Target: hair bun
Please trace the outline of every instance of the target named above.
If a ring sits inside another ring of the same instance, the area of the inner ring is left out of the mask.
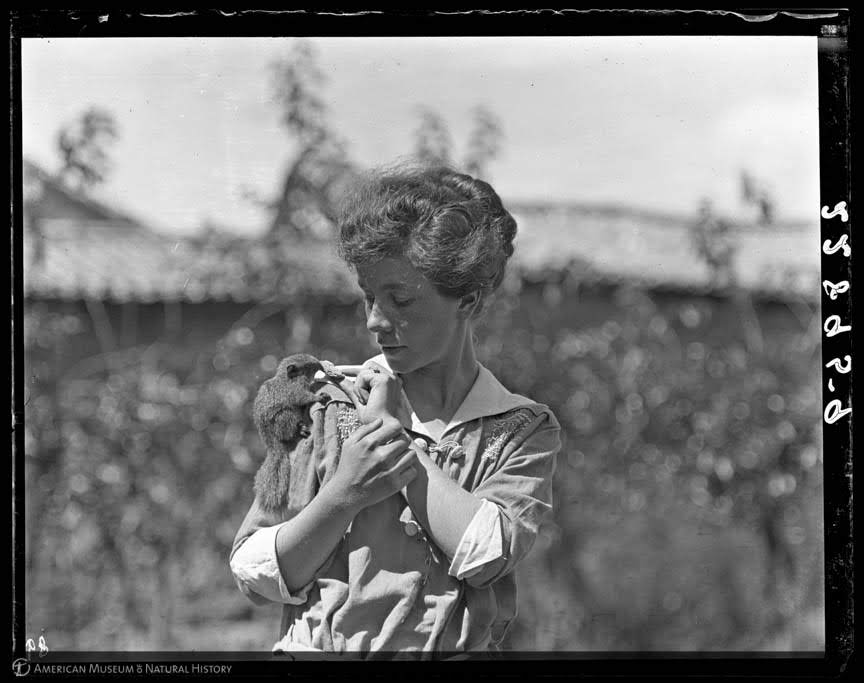
[[[517,225],[515,220],[509,212],[501,206],[502,215],[499,221],[497,221],[497,229],[502,242],[502,248],[509,259],[514,252],[514,247],[513,243],[517,230]]]
[[[485,230],[492,230],[497,235],[502,249],[508,259],[514,252],[513,242],[517,229],[516,221],[504,207],[500,197],[490,184],[467,174],[449,171],[443,179],[451,187],[457,191],[477,208],[470,213],[475,217],[477,228]]]
[[[507,262],[514,252],[514,240],[517,228],[513,216],[505,209],[499,196],[489,183],[445,166],[411,163],[373,172],[346,198],[340,218],[340,254],[353,267],[374,262],[384,256],[404,256],[445,295],[458,296],[478,290],[493,291],[501,284]]]

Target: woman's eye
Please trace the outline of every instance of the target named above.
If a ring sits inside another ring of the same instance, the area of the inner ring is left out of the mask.
[[[402,298],[393,296],[392,299],[394,304],[399,307],[404,307],[410,305],[415,300],[412,298]]]

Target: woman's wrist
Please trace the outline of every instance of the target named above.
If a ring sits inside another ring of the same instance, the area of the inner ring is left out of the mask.
[[[277,562],[284,582],[289,592],[294,593],[311,581],[328,556],[337,545],[356,515],[355,509],[339,496],[336,490],[330,489],[325,485],[305,508],[297,515],[280,526],[277,530],[275,538]]]
[[[352,496],[349,491],[343,489],[335,480],[332,479],[320,489],[316,497],[320,504],[326,509],[326,513],[332,515],[346,518],[349,523],[365,506],[356,496]]]

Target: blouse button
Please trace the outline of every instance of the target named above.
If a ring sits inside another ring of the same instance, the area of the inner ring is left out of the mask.
[[[465,450],[458,442],[451,440],[439,444],[435,449],[439,453],[444,454],[449,461],[457,461],[463,459],[465,456]]]
[[[404,531],[408,536],[413,537],[417,535],[419,531],[419,526],[416,521],[412,520],[408,520],[404,525]]]

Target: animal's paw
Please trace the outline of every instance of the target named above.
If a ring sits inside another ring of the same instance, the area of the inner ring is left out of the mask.
[[[340,371],[336,365],[329,361],[325,360],[319,360],[322,369],[316,372],[315,377],[316,380],[326,380],[328,379],[336,381],[337,383],[345,378],[345,375]]]

